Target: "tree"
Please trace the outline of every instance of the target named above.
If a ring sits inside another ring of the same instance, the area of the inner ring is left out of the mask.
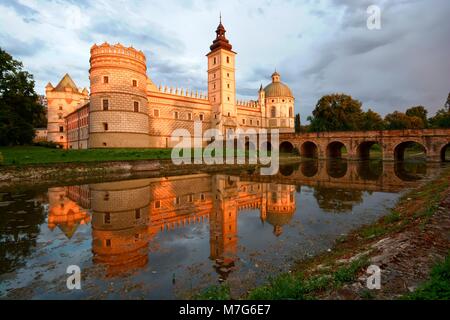
[[[362,105],[360,101],[354,100],[351,96],[343,94],[330,94],[322,97],[318,102],[313,112],[313,116],[307,118],[311,122],[309,130],[314,132],[323,131],[346,131],[359,130],[363,116]]]
[[[445,109],[442,109],[438,110],[434,117],[430,118],[429,121],[431,127],[434,128],[450,128],[450,112]]]
[[[423,124],[422,125],[421,127],[425,128],[428,127],[428,116],[427,118],[428,111],[422,106],[414,106],[416,107],[412,107],[406,110],[406,115],[410,117],[417,117],[421,119]],[[414,120],[412,121],[416,121],[418,120]]]
[[[374,130],[383,130],[384,128],[384,122],[381,116],[377,113],[370,109],[368,109],[368,111],[363,114],[362,122],[360,128],[360,130],[367,130],[365,131]]]
[[[444,107],[446,110],[450,112],[450,93],[449,93],[445,104]]]
[[[8,145],[27,144],[31,143],[35,135],[34,126],[42,116],[44,110],[43,106],[38,103],[38,97],[34,89],[35,84],[32,75],[23,70],[23,66],[20,61],[14,60],[12,56],[0,48],[0,145]]]
[[[296,114],[295,117],[295,123],[294,121],[295,127],[295,133],[300,133],[301,131],[301,127],[300,114]]]
[[[422,119],[416,116],[409,116],[401,112],[396,111],[392,113],[385,116],[385,123],[386,129],[391,130],[414,129],[424,129],[424,124]]]

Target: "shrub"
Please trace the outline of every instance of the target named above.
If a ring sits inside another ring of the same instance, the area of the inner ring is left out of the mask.
[[[61,147],[60,144],[54,142],[48,141],[39,141],[41,142],[36,142],[33,144],[34,146],[50,148],[56,149]]]

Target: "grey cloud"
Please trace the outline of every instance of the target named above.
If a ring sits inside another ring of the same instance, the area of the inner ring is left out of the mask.
[[[130,26],[120,22],[111,23],[108,19],[97,23],[91,26],[80,35],[81,39],[88,42],[101,42],[105,41],[112,42],[120,42],[125,45],[132,44],[139,44],[140,48],[137,49],[143,50],[147,47],[157,46],[182,52],[183,44],[177,39],[166,36],[154,31],[158,29],[150,26],[145,30],[135,30]]]
[[[32,56],[46,49],[46,44],[41,42],[37,40],[30,42],[21,41],[21,40],[10,36],[6,34],[0,34],[0,46],[9,53],[14,56],[25,57]]]

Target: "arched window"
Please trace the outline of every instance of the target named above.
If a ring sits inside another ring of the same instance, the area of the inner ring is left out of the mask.
[[[271,117],[274,118],[276,117],[276,108],[273,106],[271,109]]]
[[[293,108],[291,107],[289,107],[289,117],[293,117]]]

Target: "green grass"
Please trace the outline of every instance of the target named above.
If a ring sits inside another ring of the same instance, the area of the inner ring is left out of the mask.
[[[93,162],[106,161],[148,160],[151,159],[171,159],[172,149],[99,149],[77,150],[67,150],[34,146],[18,146],[14,147],[0,147],[0,165],[31,165],[42,164],[65,163]],[[248,158],[250,151],[238,150],[234,152],[234,157],[239,156]],[[191,149],[191,157],[194,157],[195,149]],[[227,150],[223,150],[222,155],[225,158]],[[217,157],[221,157],[218,153]],[[213,151],[212,156],[215,156]],[[269,151],[268,156],[271,156]]]
[[[30,146],[19,146],[17,147],[0,147],[0,152],[3,159],[3,165],[19,165],[40,164],[63,163],[91,162],[102,161],[129,160],[162,159],[170,159],[171,153],[171,149],[100,149],[78,150],[67,150]]]
[[[227,285],[223,284],[222,285],[209,287],[204,290],[199,294],[195,296],[196,301],[197,300],[230,300],[230,289]]]
[[[315,299],[317,294],[332,288],[338,288],[347,283],[355,281],[359,272],[369,264],[367,258],[363,257],[345,266],[339,267],[336,271],[326,274],[316,275],[306,278],[301,273],[297,274],[293,274],[285,273],[270,279],[268,284],[252,290],[247,298],[251,300],[288,300],[292,299],[299,300]]]
[[[420,286],[412,293],[405,296],[404,295],[404,299],[415,300],[450,300],[450,253],[444,261],[435,265],[432,270],[430,274],[430,279]]]
[[[249,300],[304,300],[315,299],[317,295],[327,290],[339,288],[345,284],[355,281],[360,271],[361,271],[370,264],[365,256],[344,266],[337,268],[334,272],[331,270],[327,273],[306,277],[301,273],[283,273],[277,276],[269,278],[267,284],[251,290],[249,294],[243,298]],[[194,298],[204,300],[226,300],[231,298],[229,287],[224,284],[219,286],[213,286],[206,289]]]

